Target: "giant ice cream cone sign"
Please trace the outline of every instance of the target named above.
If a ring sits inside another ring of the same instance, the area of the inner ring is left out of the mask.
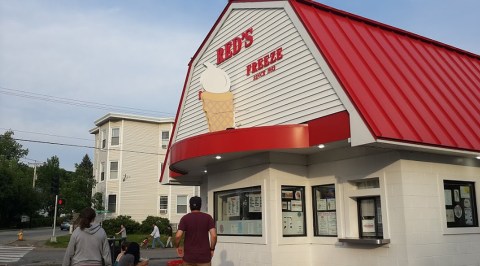
[[[207,62],[203,64],[208,68],[200,75],[200,83],[205,91],[201,93],[200,97],[202,101],[204,111],[207,119],[209,130],[211,132],[223,130],[234,127],[234,118],[233,95],[230,91],[230,80],[225,71],[216,67],[210,63]]]

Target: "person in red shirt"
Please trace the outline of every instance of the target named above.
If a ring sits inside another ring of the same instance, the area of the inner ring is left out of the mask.
[[[184,265],[187,266],[210,266],[212,257],[213,257],[217,239],[217,235],[214,220],[209,214],[201,212],[201,198],[197,196],[193,196],[189,202],[191,212],[182,217],[178,226],[178,229],[175,236],[175,246],[177,249],[177,254],[181,257],[183,257]],[[183,248],[179,246],[183,234],[185,234],[184,244]]]

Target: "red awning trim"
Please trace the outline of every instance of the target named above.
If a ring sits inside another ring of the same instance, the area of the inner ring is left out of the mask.
[[[349,117],[347,111],[338,113],[307,122],[307,124],[270,126],[225,130],[196,136],[177,142],[170,147],[170,172],[172,177],[176,177],[188,173],[188,169],[177,169],[176,163],[186,160],[204,156],[217,155],[228,153],[254,151],[267,151],[281,149],[293,149],[306,148],[320,144],[341,140],[348,139],[350,135]]]

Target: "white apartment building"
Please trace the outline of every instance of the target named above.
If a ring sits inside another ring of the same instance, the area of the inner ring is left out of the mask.
[[[168,218],[172,224],[178,223],[180,218],[188,212],[188,199],[195,195],[199,195],[199,188],[195,186],[179,186],[163,185],[158,181],[173,126],[174,118],[159,118],[125,114],[109,113],[95,121],[95,128],[91,129],[90,133],[95,135],[94,172],[97,183],[92,194],[102,192],[105,209],[109,211],[104,218],[115,217],[119,215],[127,215],[140,222],[150,215]]]

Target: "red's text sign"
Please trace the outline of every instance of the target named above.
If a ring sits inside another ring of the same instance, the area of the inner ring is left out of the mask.
[[[224,46],[217,49],[217,65],[218,65],[225,61],[229,59],[240,52],[242,48],[243,47],[247,48],[251,46],[253,42],[253,28],[249,28],[240,35],[225,44]]]

